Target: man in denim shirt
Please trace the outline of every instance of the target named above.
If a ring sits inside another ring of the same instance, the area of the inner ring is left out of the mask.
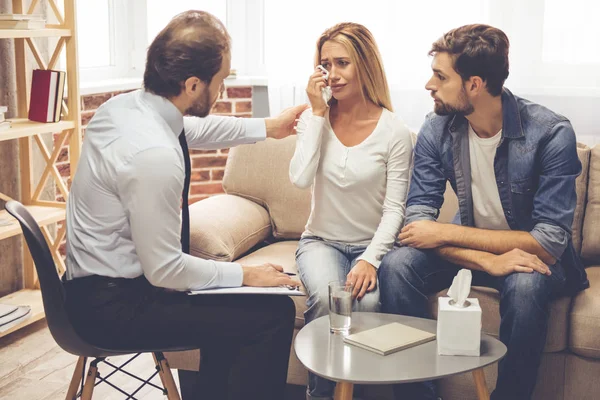
[[[589,286],[582,264],[572,245],[571,231],[576,203],[575,181],[581,170],[573,128],[567,119],[539,105],[513,95],[503,84],[508,75],[508,38],[501,30],[485,25],[468,25],[450,31],[434,43],[431,50],[433,75],[426,86],[434,100],[434,112],[428,116],[421,129],[414,152],[414,169],[407,202],[406,224],[399,237],[403,246],[393,250],[385,256],[378,271],[383,312],[428,318],[428,295],[448,287],[460,268],[473,269],[473,285],[493,287],[500,292],[500,338],[509,350],[499,365],[498,382],[491,399],[529,400],[533,392],[547,331],[549,303],[556,297],[577,292]],[[455,224],[436,223],[448,180],[460,201]],[[436,399],[433,382],[400,385],[395,386],[396,397],[404,399]]]

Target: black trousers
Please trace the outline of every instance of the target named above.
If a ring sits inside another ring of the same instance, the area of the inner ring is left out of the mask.
[[[180,380],[183,399],[267,399],[280,400],[284,398],[288,361],[293,330],[295,310],[292,300],[286,296],[258,295],[202,295],[190,296],[185,293],[170,291],[152,286],[144,277],[133,279],[119,279],[94,276],[65,282],[67,311],[74,326],[84,339],[97,346],[112,349],[148,348],[166,346],[189,346],[201,349],[201,367],[199,372],[183,372]]]

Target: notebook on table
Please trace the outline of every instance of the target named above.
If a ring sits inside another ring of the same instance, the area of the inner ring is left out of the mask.
[[[386,355],[408,348],[434,340],[437,334],[410,327],[399,323],[391,323],[374,328],[346,336],[344,342],[351,344],[382,355]]]

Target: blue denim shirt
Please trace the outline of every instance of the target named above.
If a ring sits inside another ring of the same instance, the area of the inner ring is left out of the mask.
[[[584,267],[573,246],[571,238],[576,200],[575,182],[582,169],[577,153],[576,139],[573,128],[568,120],[544,107],[513,95],[506,87],[501,95],[503,115],[502,135],[494,161],[495,177],[504,214],[511,229],[530,232],[543,248],[563,265],[567,279],[567,290],[573,293],[589,286]],[[439,215],[447,180],[457,194],[459,205],[458,222],[466,226],[474,226],[474,221],[467,119],[460,115],[439,116],[431,112],[427,117],[420,131],[414,151],[414,168],[407,203],[406,223],[424,219],[435,220]]]

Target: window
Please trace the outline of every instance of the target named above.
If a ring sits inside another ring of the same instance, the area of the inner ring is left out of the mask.
[[[142,78],[147,48],[158,32],[178,13],[191,9],[197,9],[208,11],[226,24],[228,3],[234,0],[131,0],[127,1],[115,0],[92,0],[78,3],[77,13],[80,80],[83,86],[102,81],[124,78]]]
[[[422,88],[427,80],[430,73],[429,65],[431,61],[427,54],[432,42],[436,40],[444,31],[463,24],[478,22],[487,22],[485,3],[479,0],[456,0],[450,4],[446,1],[435,1],[411,2],[391,0],[352,1],[338,2],[325,2],[318,0],[307,0],[293,10],[293,18],[289,17],[291,11],[288,3],[277,0],[265,0],[265,50],[266,62],[269,78],[274,77],[282,80],[306,82],[313,69],[313,62],[316,41],[323,31],[339,22],[350,21],[363,24],[373,33],[381,53],[390,85],[400,85],[406,88]]]
[[[147,16],[147,31],[148,45],[155,37],[168,23],[172,17],[184,11],[191,10],[200,10],[208,12],[220,19],[224,23],[226,23],[227,17],[227,3],[223,0],[179,0],[175,1],[155,0],[146,0]]]
[[[600,64],[600,24],[597,23],[597,19],[600,14],[600,2],[585,0],[571,0],[567,2],[563,0],[545,0],[544,25],[543,58],[544,63],[565,64]]]
[[[456,0],[450,4],[444,0],[431,0],[424,2],[383,0],[333,2],[323,2],[316,0],[305,0],[302,5],[293,9],[294,18],[290,18],[289,4],[276,0],[265,0],[265,50],[266,68],[269,87],[269,109],[272,116],[287,107],[306,101],[305,87],[313,68],[316,41],[323,31],[339,22],[350,21],[363,24],[372,32],[381,53],[395,109],[399,111],[408,125],[416,131],[422,123],[423,117],[431,108],[431,99],[423,87],[431,75],[429,51],[431,44],[449,29],[469,23],[489,23],[487,2],[479,0]]]
[[[133,76],[130,56],[131,52],[130,46],[131,42],[129,17],[132,11],[126,2],[118,0],[94,0],[86,2],[80,2],[77,6],[77,32],[80,74],[80,82],[84,84],[91,82]],[[57,2],[58,8],[64,16],[63,2]],[[60,66],[65,65],[64,50],[60,59]]]
[[[109,6],[110,1],[106,0],[102,1],[92,1],[87,3],[85,7],[78,7],[77,12],[78,30],[79,38],[94,38],[94,46],[79,46],[79,64],[81,68],[107,67],[113,65],[115,61],[114,51],[114,45],[113,24],[111,16],[112,10]]]

